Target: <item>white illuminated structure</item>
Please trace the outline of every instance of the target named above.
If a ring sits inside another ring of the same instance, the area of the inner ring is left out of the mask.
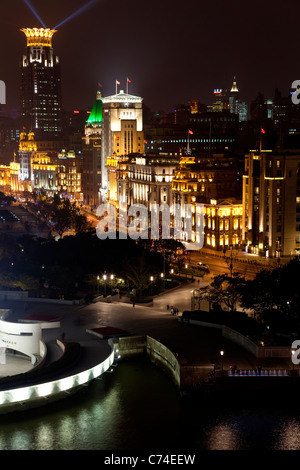
[[[6,364],[6,349],[8,348],[22,353],[32,358],[32,363],[34,363],[37,357],[43,357],[45,348],[41,340],[42,338],[42,329],[59,328],[60,326],[60,322],[32,323],[17,323],[0,320],[0,364]]]
[[[110,96],[102,98],[103,106],[102,141],[101,176],[102,176],[101,187],[101,197],[102,201],[106,201],[106,195],[109,188],[109,184],[107,170],[107,158],[113,155],[118,156],[132,154],[143,154],[144,150],[143,115],[142,104],[143,98],[132,95],[120,90],[120,92]]]
[[[63,398],[66,393],[72,393],[82,386],[101,375],[110,368],[114,360],[114,350],[113,343],[108,340],[108,345],[100,356],[98,360],[93,361],[93,365],[87,369],[78,367],[78,371],[76,373],[64,376],[48,382],[43,382],[43,373],[40,377],[41,382],[13,389],[4,389],[5,385],[1,388],[0,382],[0,414],[16,410],[19,406],[28,408],[37,407],[50,401],[54,401]],[[56,328],[60,327],[60,322],[30,323],[16,323],[0,320],[0,364],[6,364],[6,349],[13,349],[31,357],[33,365],[38,358],[42,359],[46,356],[47,349],[42,340],[42,330],[48,328]],[[63,342],[57,340],[57,343],[64,352],[65,346]]]
[[[35,407],[40,405],[42,399],[42,404],[45,404],[45,398],[49,400],[54,400],[59,399],[64,392],[71,392],[103,374],[112,364],[114,360],[114,351],[113,347],[109,356],[105,360],[91,368],[82,371],[76,374],[67,376],[50,382],[47,382],[19,388],[0,391],[0,413],[2,412],[1,408],[15,408],[15,405],[21,404],[30,407]]]

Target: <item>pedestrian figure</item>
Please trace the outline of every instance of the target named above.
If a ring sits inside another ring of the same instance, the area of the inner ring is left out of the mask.
[[[167,310],[169,310],[169,304],[167,304]]]
[[[171,314],[174,315],[174,309],[175,308],[171,307]]]
[[[133,307],[135,307],[135,301],[133,301]]]
[[[178,315],[179,311],[177,307],[176,310],[176,315]]]

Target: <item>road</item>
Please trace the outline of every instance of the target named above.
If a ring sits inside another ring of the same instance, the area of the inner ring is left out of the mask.
[[[196,267],[200,261],[208,265],[210,272],[208,276],[211,280],[215,275],[226,274],[230,274],[231,268],[230,269],[231,259],[228,255],[226,259],[218,253],[214,254],[205,253],[200,250],[192,252],[190,260],[190,266]],[[264,267],[272,266],[270,264],[254,264],[254,260],[245,257],[243,262],[235,255],[233,255],[232,260],[232,272],[238,272],[244,276],[248,280],[254,279],[255,275]]]

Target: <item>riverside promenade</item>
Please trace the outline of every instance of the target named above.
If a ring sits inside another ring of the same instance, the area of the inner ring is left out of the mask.
[[[205,286],[209,281],[204,279],[196,280],[178,288],[155,297],[152,306],[133,305],[127,302],[118,301],[110,303],[100,302],[82,305],[68,305],[26,300],[27,301],[0,301],[0,308],[8,308],[12,310],[11,321],[18,321],[32,315],[46,316],[53,315],[59,318],[61,325],[59,330],[46,330],[43,334],[43,341],[47,344],[48,352],[48,363],[57,360],[61,353],[56,343],[56,339],[60,339],[64,332],[66,342],[78,342],[85,345],[87,350],[91,346],[90,360],[88,354],[84,355],[86,363],[95,361],[93,349],[99,340],[85,331],[101,327],[111,327],[120,328],[135,336],[140,335],[147,335],[161,342],[177,356],[180,362],[190,365],[205,365],[212,364],[217,368],[221,368],[221,363],[224,370],[229,370],[231,365],[236,365],[238,369],[256,369],[259,365],[263,368],[292,369],[293,365],[290,359],[276,358],[258,359],[253,355],[240,346],[229,340],[222,337],[221,331],[217,329],[187,324],[178,321],[178,317],[171,315],[170,310],[167,310],[167,305],[177,307],[180,315],[184,310],[190,310],[192,292],[195,288]],[[15,373],[17,373],[18,364],[15,364]],[[225,352],[222,358],[220,354],[221,350]]]

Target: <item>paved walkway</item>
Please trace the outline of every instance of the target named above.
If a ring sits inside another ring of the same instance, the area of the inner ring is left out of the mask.
[[[261,361],[236,344],[222,337],[220,330],[187,324],[178,321],[178,317],[171,315],[170,310],[167,310],[167,305],[178,307],[180,315],[184,310],[190,310],[192,290],[198,286],[198,280],[156,297],[152,307],[128,304],[120,302],[108,303],[101,302],[80,306],[59,305],[47,303],[21,302],[13,301],[0,302],[0,308],[11,308],[13,312],[11,319],[16,321],[29,314],[50,315],[57,315],[61,321],[61,330],[45,330],[42,337],[47,344],[54,361],[60,355],[59,350],[55,343],[56,339],[61,337],[62,331],[66,335],[64,340],[79,342],[84,345],[87,352],[89,347],[97,347],[100,341],[91,335],[85,330],[102,326],[111,326],[124,329],[135,335],[149,335],[160,341],[179,356],[181,360],[191,365],[214,364],[221,368],[221,360],[220,351],[224,350],[223,363],[224,370],[235,363],[239,369],[255,369],[259,365],[265,368],[292,368],[291,360],[285,359],[268,359]],[[209,281],[200,279],[200,287],[206,285]],[[94,350],[91,356],[97,355]],[[85,354],[85,361],[89,360]],[[95,356],[91,360],[95,361]]]

